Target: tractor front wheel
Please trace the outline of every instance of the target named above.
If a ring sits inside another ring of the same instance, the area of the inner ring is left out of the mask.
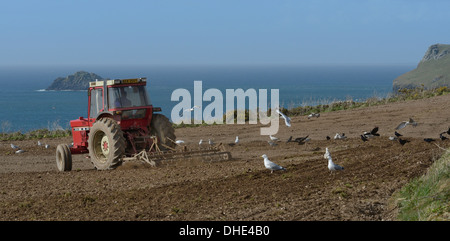
[[[56,153],[56,162],[58,170],[62,172],[63,171],[71,171],[72,169],[72,156],[69,148],[68,145],[64,144],[60,144],[57,146]]]
[[[114,169],[122,164],[122,160],[121,159],[125,152],[125,139],[122,131],[120,127],[117,122],[109,118],[101,118],[95,122],[90,130],[89,136],[88,143],[89,154],[92,162],[97,170],[101,170]]]

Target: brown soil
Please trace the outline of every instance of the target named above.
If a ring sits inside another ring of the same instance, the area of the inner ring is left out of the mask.
[[[450,103],[450,95],[427,99],[396,103],[352,110],[322,113],[320,117],[308,120],[306,116],[292,118],[292,128],[281,125],[277,136],[281,141],[274,148],[267,143],[268,137],[259,135],[261,125],[221,125],[176,129],[177,138],[186,141],[188,146],[197,147],[200,139],[224,143],[233,156],[233,160],[208,162],[196,160],[181,160],[174,162],[162,162],[156,168],[136,162],[129,162],[113,171],[95,171],[86,155],[73,155],[73,172],[57,172],[54,154],[58,143],[72,143],[70,138],[40,140],[50,145],[49,149],[37,146],[37,140],[12,142],[27,152],[15,155],[10,146],[10,141],[0,143],[0,220],[395,220],[396,207],[390,204],[390,197],[410,179],[424,174],[433,161],[443,153],[435,144],[445,148],[450,146],[450,141],[439,140],[432,144],[423,141],[424,137],[438,138],[440,132],[447,130],[450,120],[450,112],[441,110]],[[400,131],[409,142],[403,146],[387,139],[392,136],[396,125],[411,117],[420,124],[416,127],[408,126]],[[343,171],[330,173],[327,168],[327,160],[323,158],[325,147],[329,148],[334,162],[345,167]],[[262,154],[267,154],[271,160],[288,170],[271,173],[264,168]],[[380,136],[363,143],[359,136],[364,131],[370,131],[375,126],[379,127]],[[305,145],[285,142],[290,136],[299,137],[309,135],[312,140]],[[347,140],[326,140],[326,136],[334,137],[337,132],[346,134]],[[234,141],[236,135],[240,137],[240,144],[236,146],[227,146]]]

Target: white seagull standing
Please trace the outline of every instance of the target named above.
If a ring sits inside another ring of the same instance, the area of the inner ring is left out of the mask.
[[[278,138],[271,135],[269,136],[272,141],[278,141],[279,139]]]
[[[408,125],[413,125],[411,126],[415,127],[417,126],[417,122],[416,122],[411,118],[409,118],[409,121],[404,121],[399,124],[395,129],[396,130],[398,130],[404,128]]]
[[[328,169],[331,171],[342,170],[345,168],[343,167],[338,165],[333,162],[332,159],[331,155],[327,147],[326,149],[326,153],[325,151],[324,158],[327,159],[328,159]]]
[[[264,155],[260,156],[264,158],[264,164],[267,169],[271,170],[271,173],[273,173],[273,171],[280,170],[286,170],[285,168],[276,164],[269,160],[266,154],[262,154]]]
[[[326,151],[324,155],[324,159],[328,159],[328,157],[331,157],[330,153],[327,147],[326,150]]]
[[[199,144],[200,145],[202,145],[203,141],[204,140],[200,139]]]
[[[235,144],[238,144],[239,143],[239,139],[237,135],[235,141]]]
[[[328,156],[328,169],[331,171],[342,170],[345,168],[336,164],[332,161],[332,157],[330,156]]]
[[[282,116],[284,118],[286,126],[291,127],[291,122],[290,124],[291,119],[287,116],[281,112],[277,109],[276,108],[276,112]]]

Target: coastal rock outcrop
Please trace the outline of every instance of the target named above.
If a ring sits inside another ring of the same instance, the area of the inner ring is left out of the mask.
[[[53,83],[45,90],[87,90],[89,86],[89,82],[90,82],[103,79],[102,77],[94,73],[90,73],[85,71],[79,71],[75,73],[66,77],[59,77],[53,81]]]
[[[446,44],[435,44],[430,46],[416,68],[400,76],[393,81],[393,91],[396,92],[400,89],[405,88],[414,88],[423,86],[426,89],[431,89],[439,87],[446,86],[450,87],[450,45]]]

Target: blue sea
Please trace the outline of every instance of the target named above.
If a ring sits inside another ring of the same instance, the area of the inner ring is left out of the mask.
[[[103,77],[112,79],[144,77],[148,78],[147,89],[151,100],[154,106],[162,107],[162,113],[170,118],[171,110],[178,102],[171,101],[171,93],[178,88],[188,89],[193,94],[194,80],[202,80],[203,92],[210,88],[220,89],[225,97],[225,89],[267,89],[270,96],[270,89],[279,89],[280,106],[287,108],[298,106],[324,104],[342,100],[349,100],[362,101],[368,98],[375,97],[383,98],[388,96],[392,89],[392,82],[396,77],[415,68],[411,65],[379,66],[274,66],[270,65],[262,66],[223,66],[75,66],[53,67],[49,66],[17,67],[0,67],[0,133],[21,131],[22,133],[32,130],[44,128],[55,129],[61,128],[66,129],[70,128],[69,121],[82,116],[87,117],[87,91],[45,91],[55,78],[67,76],[81,70],[95,73]],[[203,107],[207,106],[209,102],[204,102]]]

